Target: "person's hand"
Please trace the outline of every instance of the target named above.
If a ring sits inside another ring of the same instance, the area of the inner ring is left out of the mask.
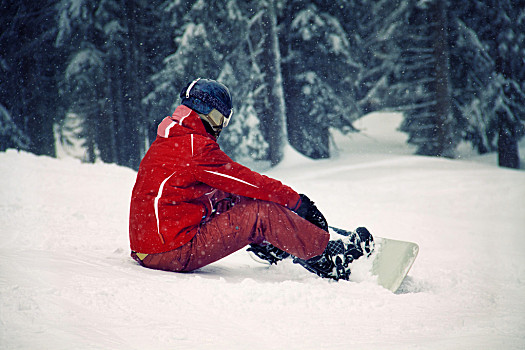
[[[311,201],[305,194],[300,194],[301,199],[301,203],[299,207],[296,211],[297,214],[311,223],[324,230],[328,232],[328,224],[325,218],[315,205],[313,201]]]

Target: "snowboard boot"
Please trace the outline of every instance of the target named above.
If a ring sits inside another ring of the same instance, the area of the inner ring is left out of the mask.
[[[277,262],[281,261],[291,256],[289,253],[285,252],[268,243],[269,244],[251,244],[247,251],[251,252],[259,258],[268,262],[271,264],[277,264]]]
[[[332,235],[336,238],[329,241],[324,253],[316,257],[306,260],[294,258],[293,262],[301,265],[309,271],[314,273],[321,277],[333,279],[337,281],[341,279],[348,280],[351,273],[349,265],[355,260],[364,255],[368,256],[373,252],[374,248],[373,237],[366,228],[362,227],[357,228],[355,233],[331,227],[332,231]]]

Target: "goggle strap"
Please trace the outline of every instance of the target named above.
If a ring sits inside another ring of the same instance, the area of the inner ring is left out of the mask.
[[[190,96],[190,92],[193,87],[201,78],[198,78],[192,82],[188,87],[186,91],[186,98],[189,98]]]

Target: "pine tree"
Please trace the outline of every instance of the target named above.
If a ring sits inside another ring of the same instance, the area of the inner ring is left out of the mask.
[[[266,136],[269,146],[269,158],[272,165],[277,165],[284,157],[284,148],[288,141],[288,136],[286,123],[287,117],[285,106],[285,100],[283,85],[283,79],[281,67],[281,54],[277,23],[276,0],[266,0],[260,2],[260,8],[262,12],[260,20],[262,39],[262,49],[264,53],[257,60],[259,63],[261,71],[264,75],[264,85],[266,93],[265,104],[262,108],[261,115],[265,117],[261,120],[267,127],[267,132]]]
[[[405,111],[406,116],[401,129],[408,132],[410,136],[408,142],[418,146],[417,153],[423,155],[452,157],[461,135],[456,134],[456,122],[452,115],[451,102],[451,96],[452,90],[450,84],[448,35],[449,29],[447,22],[446,1],[432,0],[418,3],[412,9],[407,25],[409,29],[405,39],[401,43],[403,51],[398,77],[403,83],[398,86],[402,86],[404,91],[398,89],[396,92],[402,101],[400,108]]]
[[[0,94],[3,107],[3,130],[12,130],[10,146],[25,149],[33,153],[53,156],[55,152],[53,127],[57,119],[58,89],[56,78],[58,71],[62,66],[60,51],[54,47],[54,19],[55,9],[53,1],[42,1],[37,3],[33,1],[21,0],[2,3],[0,22],[2,29],[0,36]],[[17,134],[21,138],[15,142]]]
[[[304,1],[291,1],[288,5],[281,24],[286,28],[282,40],[285,54],[283,65],[285,76],[286,105],[290,143],[303,154],[313,158],[326,158],[330,156],[329,140],[330,140],[329,128],[334,127],[347,130],[351,128],[351,122],[359,116],[354,85],[359,64],[354,61],[347,35],[338,19],[315,5]]]
[[[495,98],[494,91],[490,89],[494,67],[494,61],[491,57],[486,45],[480,38],[477,32],[477,28],[483,21],[484,16],[477,12],[479,8],[475,2],[463,2],[450,8],[451,27],[450,46],[451,67],[455,67],[451,71],[453,106],[453,112],[463,139],[470,142],[481,154],[493,151],[492,140],[495,136],[495,130],[491,122],[492,106]]]
[[[103,33],[103,23],[97,21],[98,2],[81,2],[70,0],[62,0],[58,5],[58,30],[56,40],[56,44],[69,54],[68,60],[61,83],[61,96],[66,112],[78,115],[81,121],[81,128],[77,136],[85,141],[83,146],[86,150],[85,161],[92,162],[100,158],[97,136],[103,134],[100,129],[101,114],[103,114],[102,102],[104,97],[104,58],[104,53],[101,49],[104,40]],[[104,161],[115,161],[115,159],[109,159],[105,158]]]
[[[352,131],[352,121],[372,111],[396,108],[405,112],[404,128],[422,155],[452,156],[459,139],[470,141],[481,152],[499,151],[501,166],[519,167],[518,140],[522,137],[525,105],[525,27],[525,1],[475,0],[455,3],[433,0],[323,1],[319,0],[211,1],[131,0],[70,0],[34,2],[22,0],[2,4],[0,47],[0,148],[15,147],[39,154],[54,155],[54,128],[68,112],[81,116],[83,127],[79,135],[85,140],[90,160],[100,159],[136,168],[155,134],[156,124],[178,104],[180,88],[198,76],[220,80],[228,86],[233,94],[235,115],[228,129],[220,139],[221,146],[236,159],[266,159],[275,164],[281,159],[284,146],[289,142],[301,152],[314,158],[329,157],[329,128]]]
[[[351,68],[350,74],[354,80],[353,86],[360,116],[371,112],[390,109],[396,105],[398,99],[396,94],[391,93],[392,76],[399,68],[401,49],[398,44],[400,35],[404,32],[405,26],[404,22],[406,13],[409,9],[410,1],[404,0],[351,1],[340,0],[334,2],[330,7],[330,13],[337,18],[345,30],[350,49],[348,54],[355,63]]]
[[[83,121],[83,130],[82,135],[86,142],[89,162],[99,158],[104,161],[136,168],[149,145],[150,127],[145,106],[141,103],[149,85],[148,78],[154,69],[151,65],[157,58],[146,50],[156,50],[158,43],[154,37],[146,37],[149,31],[150,20],[154,19],[156,1],[120,1],[116,0],[89,2],[62,0],[59,6],[60,25],[56,43],[70,52],[70,57],[63,81],[62,96],[69,112],[80,115]]]
[[[520,84],[525,80],[524,72],[525,42],[525,2],[519,1],[518,3],[507,0],[497,4],[493,3],[493,6],[501,6],[495,17],[495,27],[499,29],[496,37],[495,70],[497,77],[496,82],[499,86],[499,97],[496,101],[495,110],[497,121],[498,139],[497,144],[500,166],[512,168],[520,168],[518,141],[524,134],[524,126],[520,119],[525,120],[525,91]]]
[[[164,113],[173,110],[180,102],[179,92],[187,83],[198,77],[216,79],[228,86],[233,97],[234,115],[227,131],[221,135],[219,142],[225,151],[237,160],[258,159],[267,159],[269,146],[264,139],[260,124],[261,102],[264,98],[264,88],[263,73],[257,59],[264,54],[261,47],[263,41],[260,36],[252,35],[258,26],[261,12],[257,9],[260,3],[230,1],[226,3],[221,1],[185,3],[173,7],[169,0],[164,6],[173,24],[174,45],[171,52],[164,60],[164,67],[151,77],[155,87],[144,99],[144,103],[152,108],[156,105],[164,106]]]
[[[223,133],[219,139],[219,143],[224,151],[238,161],[245,163],[268,159],[268,141],[263,137],[261,123],[257,106],[262,98],[261,91],[256,88],[261,85],[257,79],[250,79],[250,75],[247,76],[247,80],[239,80],[243,76],[240,72],[234,73],[233,66],[229,71],[226,67],[221,73],[218,80],[225,83],[233,94],[233,100],[239,102],[235,102],[234,114],[227,130]],[[242,63],[237,59],[234,61],[239,64]],[[257,76],[257,72],[254,72],[252,77]],[[240,51],[240,56],[244,55]],[[248,70],[245,74],[251,72]]]
[[[523,125],[525,102],[523,81],[525,81],[523,60],[525,47],[524,27],[525,23],[525,2],[509,2],[473,1],[454,8],[454,15],[457,19],[456,32],[456,39],[453,45],[455,98],[456,104],[462,115],[462,127],[465,131],[465,139],[469,141],[482,153],[498,150],[500,158],[500,165],[519,168],[519,157],[517,143],[523,134]]]
[[[296,0],[286,2],[286,10],[282,17],[281,28],[284,57],[283,61],[289,134],[292,145],[305,154],[314,158],[325,158],[330,156],[329,149],[330,128],[338,129],[344,132],[355,131],[351,123],[366,113],[394,106],[395,97],[389,97],[390,77],[396,69],[400,51],[396,46],[395,36],[408,6],[407,0],[354,1],[316,1]]]
[[[104,50],[106,54],[106,74],[111,78],[111,90],[106,93],[106,120],[113,120],[114,128],[109,130],[109,137],[105,140],[112,141],[104,147],[116,145],[118,163],[137,169],[140,162],[150,145],[150,113],[142,101],[151,85],[149,78],[156,67],[152,66],[157,61],[154,55],[147,52],[159,46],[164,36],[152,35],[151,22],[156,23],[156,30],[162,31],[165,27],[163,21],[156,21],[155,10],[160,1],[135,0],[131,1],[103,1],[106,17],[104,30],[105,38]]]
[[[0,104],[0,151],[5,151],[6,149],[13,148],[21,150],[25,150],[29,148],[30,140],[20,129],[13,121],[10,114],[4,106]]]
[[[83,49],[76,52],[69,62],[65,72],[62,88],[62,95],[65,101],[69,101],[69,112],[78,115],[81,119],[81,129],[77,137],[83,139],[86,152],[85,161],[94,162],[100,157],[98,144],[96,140],[101,131],[99,125],[101,110],[101,101],[103,97],[101,94],[101,90],[96,87],[103,84],[102,79],[104,75],[104,64],[101,52],[88,43],[83,43]]]
[[[164,7],[169,11],[165,14],[171,17],[173,43],[170,51],[163,61],[164,66],[152,76],[154,87],[143,101],[149,106],[160,104],[167,108],[162,113],[167,113],[175,108],[180,100],[179,95],[182,88],[189,82],[199,77],[217,78],[223,56],[220,52],[221,48],[220,34],[216,27],[221,8],[214,3],[206,5],[203,0],[199,0],[188,8],[180,7],[170,7],[171,1],[165,2]],[[218,38],[212,35],[212,31],[219,36]]]

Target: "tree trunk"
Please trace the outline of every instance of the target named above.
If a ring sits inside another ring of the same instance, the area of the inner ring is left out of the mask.
[[[453,132],[450,127],[451,119],[451,93],[449,71],[449,57],[447,37],[447,18],[445,5],[445,1],[435,1],[433,14],[435,27],[434,54],[436,63],[435,68],[436,79],[435,84],[435,115],[436,147],[434,151],[436,156],[446,156],[451,157],[453,152],[453,148],[451,132]]]
[[[264,14],[262,17],[262,25],[266,33],[264,54],[262,65],[265,75],[265,81],[267,85],[268,97],[268,105],[265,109],[269,115],[265,118],[269,123],[268,134],[269,154],[272,167],[276,165],[283,159],[283,153],[284,147],[288,141],[286,125],[286,117],[282,76],[280,63],[281,59],[277,29],[277,21],[274,0],[267,0]]]
[[[521,168],[520,167],[520,162],[518,144],[517,138],[512,134],[511,129],[508,124],[506,120],[506,113],[502,111],[497,111],[498,119],[498,160],[499,166],[517,169]]]

